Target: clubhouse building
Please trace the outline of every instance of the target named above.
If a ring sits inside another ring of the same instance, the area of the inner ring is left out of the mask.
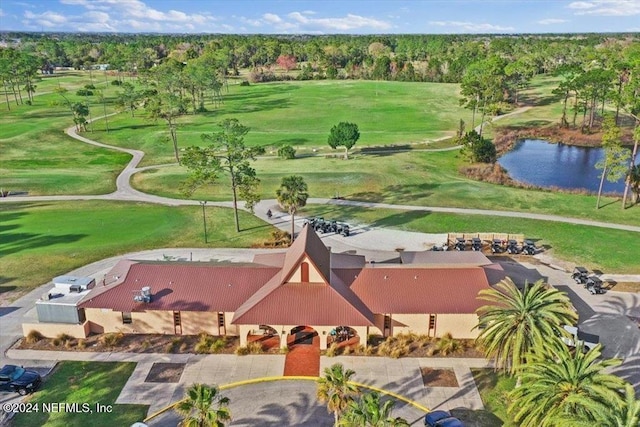
[[[279,338],[282,346],[301,329],[313,329],[320,338],[320,348],[325,349],[336,337],[336,332],[348,331],[348,337],[360,337],[363,344],[370,333],[390,336],[405,332],[441,336],[449,332],[456,338],[476,338],[477,310],[483,303],[477,297],[479,291],[489,288],[490,277],[501,276],[500,268],[479,252],[402,252],[401,263],[367,263],[362,255],[331,252],[310,227],[304,227],[297,239],[287,250],[255,255],[252,263],[151,261],[122,260],[106,275],[112,280],[97,284],[89,280],[81,281],[82,285],[56,284],[54,290],[37,302],[38,322],[22,324],[24,335],[35,329],[45,336],[54,337],[63,332],[78,338],[94,333],[122,332],[126,333],[191,335],[203,332],[214,335],[238,336],[243,346],[256,334]]]

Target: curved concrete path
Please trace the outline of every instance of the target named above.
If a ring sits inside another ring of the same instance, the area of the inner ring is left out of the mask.
[[[87,200],[108,200],[146,202],[171,206],[188,205],[199,205],[199,201],[169,198],[148,194],[135,189],[130,185],[131,177],[136,173],[144,170],[173,165],[157,165],[141,168],[137,168],[144,155],[142,151],[103,144],[78,134],[74,126],[66,128],[66,133],[71,137],[81,142],[103,148],[111,149],[127,153],[133,157],[116,179],[116,192],[104,195],[71,195],[49,196],[12,196],[0,198],[0,202],[44,201]],[[307,203],[314,204],[330,204],[371,208],[379,208],[400,210],[427,211],[448,213],[497,216],[523,218],[592,226],[636,232],[640,232],[640,226],[636,226],[603,222],[553,215],[508,211],[425,206],[403,205],[317,198],[310,198]],[[527,111],[530,107],[524,107],[511,113],[494,118],[494,121]],[[209,206],[232,207],[232,202],[208,202]],[[265,204],[270,206],[275,204],[275,200],[264,200]],[[257,215],[266,220],[266,215],[256,211]],[[95,121],[103,117],[92,119]]]

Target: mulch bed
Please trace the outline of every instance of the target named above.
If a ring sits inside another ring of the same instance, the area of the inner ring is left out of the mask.
[[[178,383],[186,364],[178,363],[154,363],[147,376],[144,382],[165,383]]]
[[[459,387],[454,371],[451,369],[445,369],[422,368],[420,369],[424,387]]]
[[[19,349],[66,351],[105,352],[154,353],[189,354],[196,353],[195,346],[200,338],[196,335],[184,335],[180,336],[153,334],[124,334],[117,344],[110,346],[103,345],[100,341],[102,334],[88,336],[85,340],[72,339],[67,342],[57,346],[53,344],[52,339],[43,339],[32,344],[27,343],[25,339],[20,340],[15,347]],[[239,337],[223,337],[226,341],[226,346],[216,353],[223,354],[233,354],[239,343]]]

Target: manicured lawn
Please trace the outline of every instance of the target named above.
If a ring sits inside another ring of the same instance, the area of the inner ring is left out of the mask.
[[[640,225],[640,205],[623,211],[615,198],[606,198],[601,209],[595,210],[596,196],[519,189],[470,180],[458,175],[457,170],[460,161],[458,152],[411,152],[388,155],[358,155],[349,160],[310,157],[288,160],[273,158],[261,158],[254,164],[261,182],[262,198],[275,198],[275,192],[283,175],[300,174],[308,184],[310,197],[329,197],[340,196],[352,200],[424,206],[440,206],[532,212],[635,225]],[[142,191],[165,196],[181,198],[180,183],[186,179],[186,169],[176,166],[150,170],[134,175],[133,185]],[[191,197],[195,200],[231,200],[231,194],[226,184],[227,177],[222,176],[220,185],[201,188]]]
[[[114,404],[125,384],[135,368],[135,363],[95,362],[76,362],[66,361],[60,363],[52,374],[43,384],[42,388],[29,399],[30,402],[39,404],[39,412],[28,414],[20,414],[15,417],[12,426],[17,427],[49,426],[53,427],[120,426],[128,426],[145,418],[148,410],[148,405],[132,405]],[[59,412],[46,412],[42,410],[42,403],[86,403],[90,412],[67,412],[63,409]],[[100,413],[96,412],[96,404],[112,406],[112,412],[108,413],[104,412]]]
[[[91,146],[72,139],[64,133],[64,129],[74,124],[72,117],[61,96],[50,92],[59,86],[69,88],[68,97],[72,102],[86,100],[75,95],[75,90],[91,82],[87,74],[78,73],[59,77],[48,77],[38,83],[33,105],[11,105],[11,111],[7,110],[6,104],[0,104],[0,151],[2,158],[0,165],[0,189],[17,192],[27,192],[31,195],[52,194],[101,194],[115,191],[115,178],[130,159],[128,154]],[[94,83],[97,88],[103,88],[107,97],[107,113],[112,112],[115,91],[114,87],[96,79]],[[89,97],[92,115],[102,115],[104,110],[95,97]],[[94,135],[90,132],[86,133],[90,139]]]
[[[471,371],[480,394],[483,403],[486,409],[502,420],[504,427],[515,427],[516,425],[507,414],[507,409],[509,402],[508,393],[515,388],[516,380],[503,374],[500,374],[491,369],[482,369],[472,368]]]
[[[180,147],[202,144],[200,135],[218,130],[217,123],[227,118],[236,118],[252,129],[245,139],[248,144],[278,147],[284,144],[291,144],[297,147],[300,153],[311,153],[313,149],[328,153],[333,151],[327,146],[327,138],[331,127],[341,121],[350,121],[358,124],[362,136],[355,147],[391,144],[413,144],[453,134],[460,118],[470,121],[471,113],[458,105],[458,85],[448,84],[360,81],[310,81],[261,84],[248,86],[230,85],[228,93],[223,94],[223,104],[218,107],[208,105],[210,111],[204,114],[182,116],[179,120],[178,139]],[[124,113],[113,118],[113,126],[120,131],[95,136],[101,141],[111,144],[141,149],[147,153],[142,165],[173,162],[172,147],[168,139],[166,126],[163,122],[154,123],[144,118],[144,112],[136,112],[135,119]]]
[[[638,255],[638,233],[603,228],[537,220],[476,215],[460,215],[421,211],[409,211],[374,209],[329,205],[308,205],[300,215],[322,216],[326,219],[333,219],[350,222],[354,224],[369,224],[374,226],[430,233],[440,233],[457,232],[461,233],[490,232],[520,234],[535,240],[537,246],[542,246],[554,256],[570,263],[587,266],[591,269],[599,269],[608,273],[640,273],[640,259]]]
[[[240,211],[241,234],[234,231],[232,209],[207,207],[207,215],[209,244],[205,246],[203,236],[202,212],[199,206],[187,207],[172,207],[135,203],[94,201],[75,202],[9,203],[0,205],[0,256],[2,260],[2,269],[0,273],[0,293],[11,291],[25,292],[73,269],[104,258],[134,251],[167,247],[249,247],[253,243],[267,238],[273,228],[252,215]]]

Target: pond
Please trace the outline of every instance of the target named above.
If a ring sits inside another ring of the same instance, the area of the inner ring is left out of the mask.
[[[597,192],[599,187],[601,170],[595,168],[595,164],[603,158],[604,152],[602,148],[588,147],[579,147],[563,144],[556,144],[541,140],[524,140],[517,143],[514,149],[499,158],[498,163],[505,168],[513,179],[525,183],[542,187],[556,187],[566,189],[583,189],[593,192]],[[613,183],[604,180],[603,193],[622,193],[624,189],[624,181]],[[636,164],[640,161],[640,156],[636,160]]]

